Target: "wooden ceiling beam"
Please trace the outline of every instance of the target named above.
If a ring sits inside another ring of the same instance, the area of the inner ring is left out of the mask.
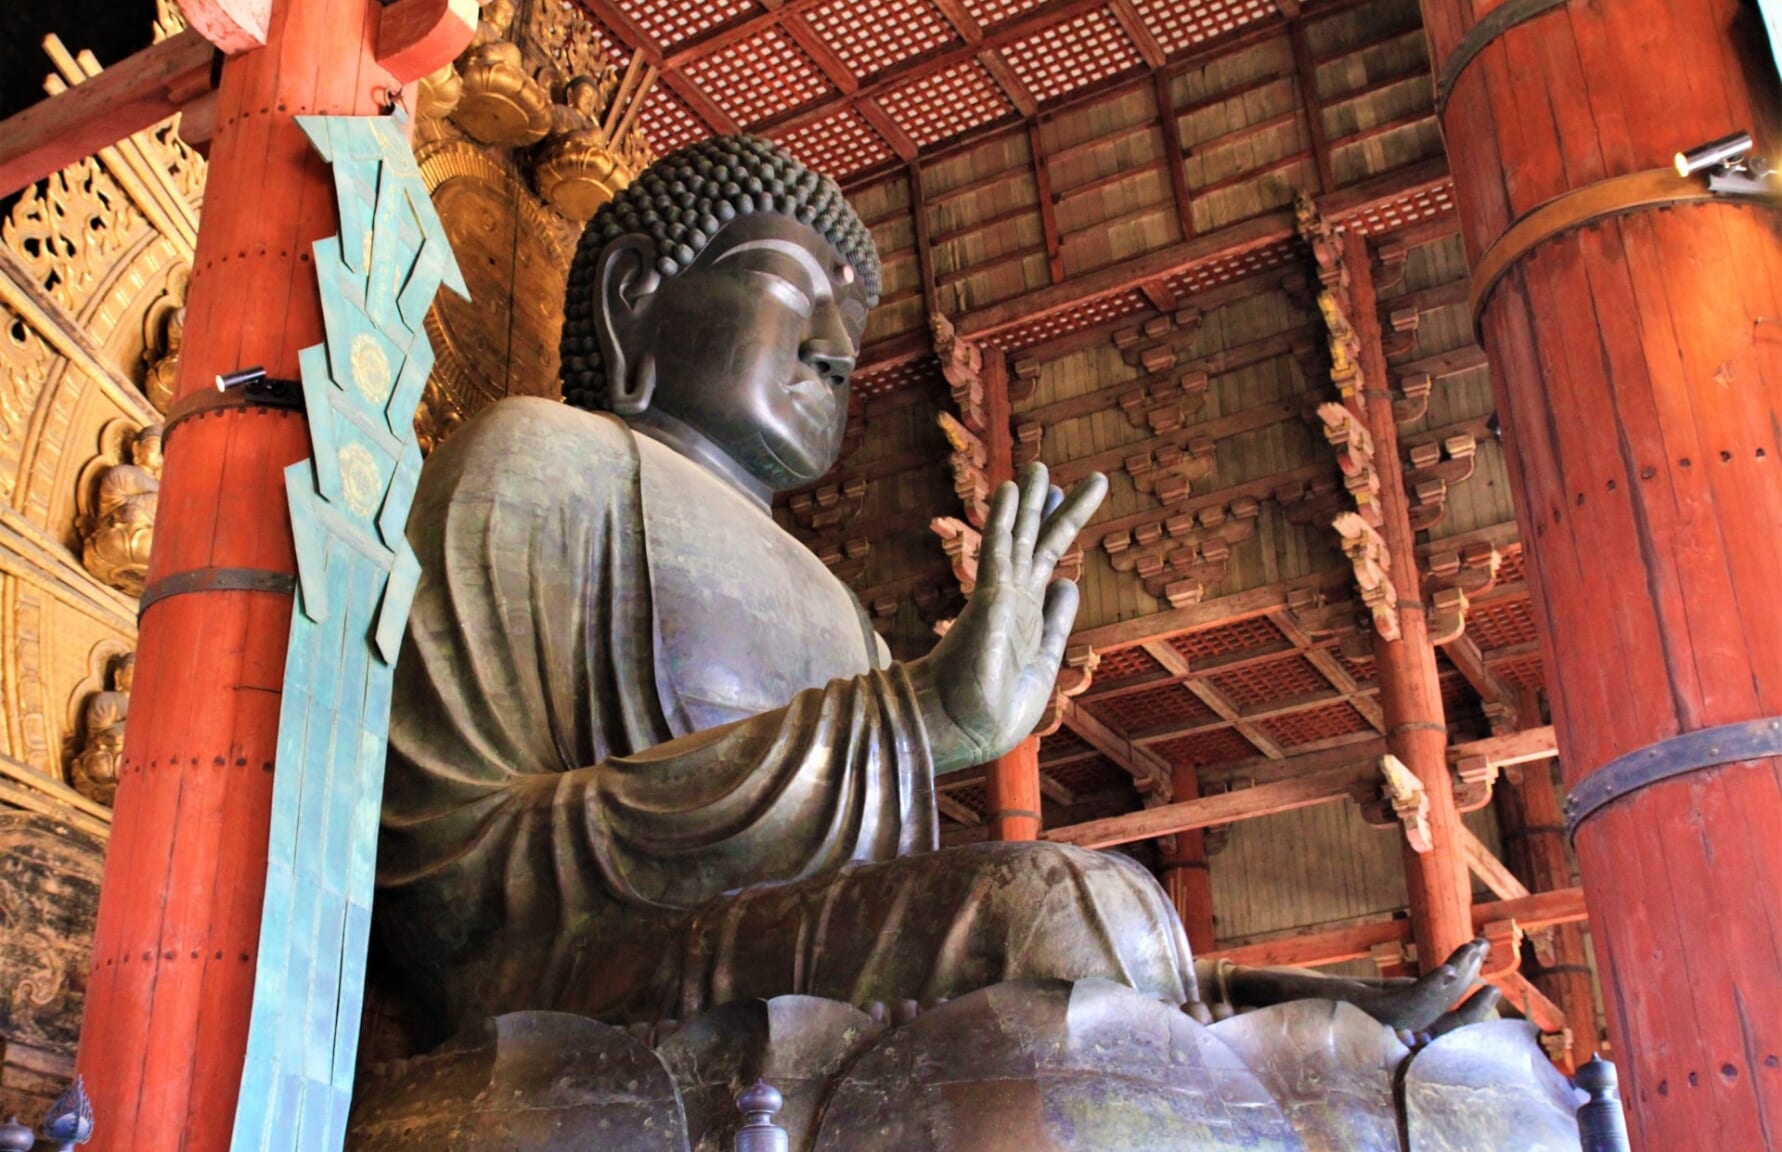
[[[1264,214],[1125,261],[968,312],[957,321],[962,337],[979,338],[1028,324],[1043,317],[1127,292],[1149,280],[1176,276],[1209,261],[1266,247],[1297,235],[1292,211],[1282,210]],[[1443,186],[1449,179],[1446,160],[1439,157],[1406,167],[1324,197],[1319,205],[1326,218],[1339,223],[1353,216],[1382,207],[1409,195]]]
[[[1140,647],[1167,671],[1179,677],[1184,687],[1224,720],[1229,721],[1234,730],[1268,759],[1285,760],[1285,753],[1278,744],[1258,727],[1244,720],[1238,708],[1214,685],[1194,673],[1187,658],[1171,645],[1162,641],[1150,641]]]
[[[1531,892],[1492,852],[1466,824],[1460,824],[1461,846],[1471,872],[1480,880],[1500,899],[1518,899],[1530,896]]]
[[[1515,728],[1518,708],[1518,695],[1488,665],[1475,640],[1465,631],[1442,647],[1448,658],[1488,708],[1488,715],[1492,715],[1491,708],[1501,709],[1498,715],[1507,717],[1506,724]]]
[[[1159,755],[1138,745],[1123,732],[1077,701],[1067,697],[1062,700],[1061,713],[1064,725],[1072,730],[1082,740],[1145,786],[1167,785],[1172,771],[1170,763]]]
[[[969,805],[945,792],[937,792],[935,798],[936,806],[941,814],[958,823],[969,827],[984,823],[982,815]]]
[[[1038,114],[1039,102],[1002,54],[991,47],[978,53],[977,58],[1011,103],[1023,117],[1031,122]]]
[[[1110,0],[1108,7],[1148,68],[1154,71],[1162,68],[1167,61],[1167,53],[1152,33],[1132,0]]]
[[[1302,576],[1265,585],[1178,608],[1173,608],[1133,619],[1080,630],[1072,634],[1072,644],[1089,643],[1099,652],[1131,647],[1148,641],[1211,628],[1255,618],[1286,607],[1288,595],[1300,589],[1328,592],[1347,587],[1353,576],[1352,568],[1346,563]]]
[[[1197,959],[1220,959],[1243,965],[1315,967],[1369,958],[1375,946],[1411,943],[1411,925],[1405,918],[1348,925],[1334,929],[1306,931],[1220,949]],[[1491,924],[1515,921],[1526,933],[1588,919],[1582,889],[1571,887],[1520,899],[1475,904],[1472,909],[1473,924],[1480,930]]]
[[[188,29],[129,56],[89,80],[39,102],[0,123],[0,197],[11,194],[125,138],[160,123],[210,91],[212,71],[218,50],[195,30]]]
[[[1365,762],[1231,792],[1221,793],[1046,831],[1043,839],[1088,848],[1105,848],[1166,835],[1282,813],[1352,797],[1357,790],[1372,786],[1379,772],[1373,762]]]
[[[1319,177],[1319,192],[1331,192],[1337,187],[1332,158],[1332,146],[1324,124],[1323,106],[1317,87],[1317,65],[1312,56],[1305,24],[1295,16],[1288,17],[1291,21],[1289,37],[1295,64],[1300,109],[1304,116]],[[1298,0],[1292,0],[1296,9]]]

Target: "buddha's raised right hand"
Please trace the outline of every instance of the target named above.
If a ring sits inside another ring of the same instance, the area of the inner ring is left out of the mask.
[[[1051,694],[1076,613],[1079,596],[1074,582],[1052,576],[1056,565],[1105,496],[1108,481],[1099,473],[1089,475],[1060,501],[1054,501],[1045,466],[1036,462],[1023,469],[1019,485],[1005,482],[996,492],[982,536],[977,584],[963,612],[929,655],[908,664],[930,744],[936,774],[984,763],[1013,749],[1036,725]]]

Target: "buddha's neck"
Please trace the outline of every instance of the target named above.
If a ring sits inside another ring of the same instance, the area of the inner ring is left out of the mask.
[[[748,472],[715,441],[689,424],[656,408],[649,408],[626,419],[629,425],[638,433],[660,443],[697,464],[730,486],[765,513],[771,513],[772,490]]]

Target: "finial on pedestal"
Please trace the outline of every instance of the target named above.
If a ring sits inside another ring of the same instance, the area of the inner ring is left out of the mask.
[[[78,1073],[74,1081],[51,1106],[44,1119],[42,1133],[47,1140],[60,1145],[62,1152],[71,1152],[74,1147],[91,1139],[94,1127],[94,1115],[90,1099],[85,1091],[83,1078]]]
[[[1597,1055],[1578,1069],[1573,1082],[1589,1097],[1577,1112],[1582,1152],[1629,1152],[1630,1145],[1618,1087],[1618,1075],[1614,1065]]]
[[[34,1132],[14,1115],[5,1122],[0,1124],[0,1152],[31,1152],[36,1138]]]
[[[744,1119],[744,1123],[737,1133],[734,1152],[789,1152],[789,1135],[773,1119],[783,1105],[782,1093],[759,1078],[754,1085],[744,1090],[736,1099],[736,1104]]]

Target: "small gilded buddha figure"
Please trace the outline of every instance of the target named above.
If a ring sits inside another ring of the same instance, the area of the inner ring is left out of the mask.
[[[85,743],[71,765],[71,783],[77,791],[100,804],[111,806],[115,797],[133,680],[134,655],[127,653],[116,659],[111,668],[112,688],[95,693],[88,701],[84,710]]]
[[[1005,753],[1033,729],[1050,695],[1077,606],[1077,589],[1053,570],[1105,494],[1099,474],[1061,495],[1038,464],[996,492],[984,533],[977,587],[954,625],[926,657],[894,663],[850,591],[770,516],[771,495],[818,479],[837,461],[860,336],[881,288],[873,239],[834,185],[767,141],[731,137],[695,144],[656,163],[592,217],[571,267],[562,344],[565,405],[527,397],[500,402],[471,420],[427,460],[408,530],[423,570],[395,680],[376,915],[405,987],[426,999],[440,1039],[467,1023],[521,1009],[557,1009],[615,1023],[687,1018],[721,1003],[799,993],[850,1003],[929,1004],[1012,979],[1110,979],[1172,1005],[1201,1006],[1185,934],[1163,889],[1129,858],[1046,843],[994,843],[938,850],[934,779]],[[1451,973],[1431,994],[1445,1009],[1468,981]]]
[[[131,463],[119,463],[107,469],[99,479],[92,506],[91,521],[84,534],[83,564],[96,578],[133,596],[143,591],[152,544],[162,465],[162,425],[156,424],[143,428],[131,442]]]

